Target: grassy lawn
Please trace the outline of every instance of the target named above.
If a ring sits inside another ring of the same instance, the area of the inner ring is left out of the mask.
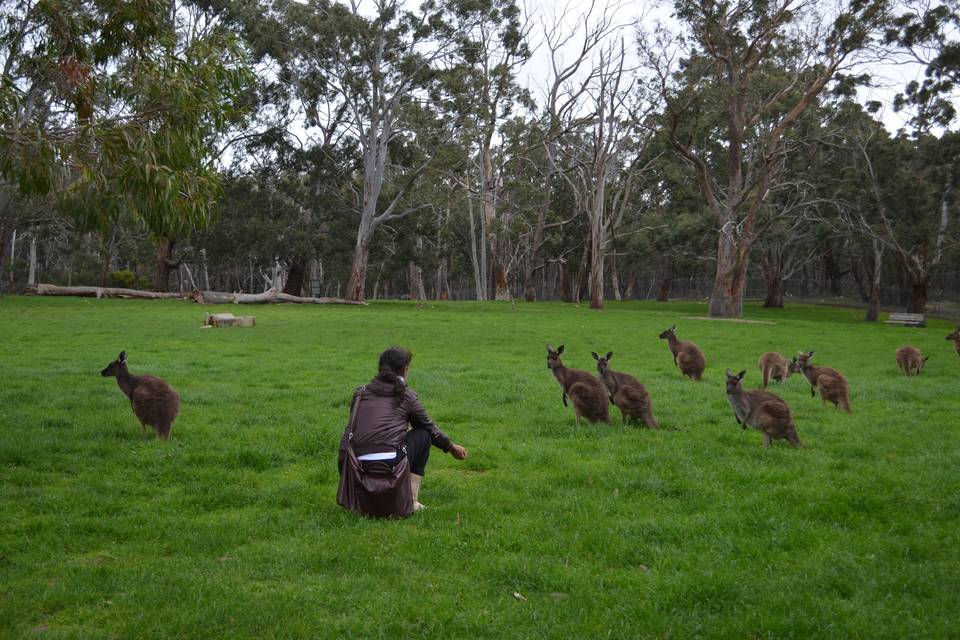
[[[864,324],[858,310],[800,306],[773,312],[749,305],[745,316],[771,325],[685,319],[707,311],[701,303],[622,303],[601,312],[559,304],[441,303],[418,309],[411,303],[376,303],[367,308],[242,307],[258,317],[256,329],[199,330],[204,309],[190,302],[0,298],[0,638],[691,638],[957,638],[960,632],[960,360],[944,337],[951,326],[935,320],[927,330]],[[409,381],[440,426],[471,453],[462,464],[434,449],[421,497],[430,509],[405,521],[365,521],[335,505],[336,449],[353,387],[373,377],[378,352],[393,343],[410,347],[415,355]],[[725,397],[723,368],[747,369],[746,388],[759,386],[756,358],[767,349],[791,354],[815,348],[814,362],[836,367],[850,378],[852,416],[820,404],[800,375],[774,390],[790,403],[805,449],[793,450],[781,441],[764,451],[759,432],[740,430]],[[648,386],[661,432],[619,425],[577,425],[545,363],[546,342],[566,345],[565,365],[594,370],[590,351],[614,351],[613,369],[631,372]],[[182,410],[168,443],[145,437],[115,381],[98,372],[125,348],[132,372],[161,375],[182,394]],[[706,352],[708,367],[700,385],[681,377],[659,332],[671,325]],[[922,376],[906,379],[897,371],[894,349],[910,343],[932,356]]]

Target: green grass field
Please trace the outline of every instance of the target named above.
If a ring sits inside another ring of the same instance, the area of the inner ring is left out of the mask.
[[[799,306],[780,312],[748,306],[745,317],[774,323],[752,324],[686,319],[706,312],[702,303],[613,303],[603,313],[560,304],[441,303],[418,310],[412,303],[378,303],[367,307],[242,307],[259,321],[256,329],[199,329],[205,309],[193,303],[0,297],[0,638],[937,638],[960,637],[960,360],[944,337],[950,325],[935,320],[927,330],[864,324],[858,310]],[[471,453],[462,464],[434,449],[421,497],[430,509],[402,522],[364,520],[336,506],[336,448],[353,388],[373,376],[378,352],[393,343],[410,347],[415,355],[409,381],[440,426]],[[759,432],[740,430],[725,397],[723,369],[747,369],[746,388],[759,386],[756,358],[767,349],[791,354],[815,348],[815,362],[840,368],[850,380],[852,416],[820,404],[800,375],[774,390],[790,403],[805,449],[793,450],[781,441],[765,451]],[[544,359],[546,343],[565,344],[564,364],[594,371],[590,351],[614,350],[612,368],[633,373],[648,386],[661,432],[614,424],[576,426]],[[182,410],[168,443],[145,436],[115,382],[98,372],[125,348],[132,372],[160,375],[181,392]],[[673,324],[707,353],[705,382],[682,379],[659,332]],[[932,357],[921,377],[906,379],[896,369],[894,349],[910,342]]]

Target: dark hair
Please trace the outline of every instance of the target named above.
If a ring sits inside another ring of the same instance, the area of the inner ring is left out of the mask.
[[[391,347],[380,354],[379,359],[379,368],[377,378],[385,382],[394,384],[395,394],[399,397],[404,393],[406,386],[400,379],[403,374],[405,368],[408,367],[412,359],[412,353],[407,349],[400,347]]]

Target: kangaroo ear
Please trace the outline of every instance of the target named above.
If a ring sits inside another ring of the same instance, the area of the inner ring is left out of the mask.
[[[556,350],[556,354],[559,355],[563,353],[564,349],[564,345],[560,345]]]
[[[927,362],[929,360],[930,356],[927,356],[923,358],[923,362]]]
[[[732,371],[731,371],[728,367],[725,372],[727,376],[731,378],[735,377]]]
[[[612,358],[613,354],[613,352],[611,351],[606,354],[606,359],[609,360]]]
[[[744,377],[746,373],[746,370],[742,370],[737,376],[738,379],[742,380]]]
[[[677,325],[673,325],[669,330],[670,331],[675,331],[677,327]]]
[[[812,350],[806,355],[810,358],[812,358],[815,352]]]
[[[551,345],[548,342],[547,347],[547,353],[549,354],[554,352],[554,351]]]
[[[597,353],[595,352],[591,352],[592,356],[595,360],[599,360],[599,357]]]
[[[121,351],[121,352],[118,357],[118,361],[121,363],[125,363],[127,359],[127,356],[125,351]]]

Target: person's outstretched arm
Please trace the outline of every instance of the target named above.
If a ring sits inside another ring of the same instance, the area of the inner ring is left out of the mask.
[[[415,428],[426,428],[431,434],[431,443],[435,446],[461,460],[467,458],[467,452],[465,448],[456,444],[444,433],[438,427],[428,414],[413,391],[408,389],[405,394],[405,402],[410,423]]]

